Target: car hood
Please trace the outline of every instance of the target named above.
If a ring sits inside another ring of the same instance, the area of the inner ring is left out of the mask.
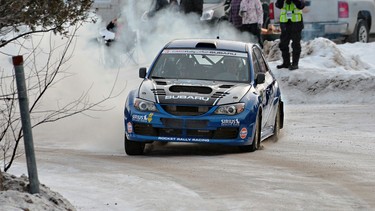
[[[250,84],[242,83],[225,82],[215,81],[189,80],[159,79],[153,80],[145,79],[140,86],[138,95],[140,98],[162,104],[173,104],[196,105],[219,105],[239,102],[246,93],[250,90],[251,86]]]

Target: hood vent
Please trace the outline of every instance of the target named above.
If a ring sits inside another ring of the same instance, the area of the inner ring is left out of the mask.
[[[225,89],[233,87],[235,85],[222,85],[218,87],[221,88],[227,88]]]
[[[164,89],[151,89],[151,90],[154,94],[155,95],[166,95],[166,93]]]
[[[212,89],[210,87],[192,86],[180,86],[174,85],[176,86],[172,86],[168,89],[172,92],[176,92],[178,93],[182,92],[186,92],[202,94],[208,94],[212,93]]]
[[[167,82],[163,81],[155,81],[157,85],[167,85]]]
[[[224,92],[217,92],[213,94],[212,97],[213,98],[222,98],[230,93]]]

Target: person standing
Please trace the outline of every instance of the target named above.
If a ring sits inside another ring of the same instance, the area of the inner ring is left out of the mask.
[[[115,33],[117,29],[117,18],[115,18],[109,22],[106,27],[107,30],[111,32],[114,32]]]
[[[242,0],[232,0],[230,4],[229,22],[233,24],[233,26],[237,28],[237,29],[241,29],[242,25],[242,18],[239,14],[240,8],[240,4]]]
[[[261,37],[261,29],[263,22],[263,9],[260,0],[242,0],[240,4],[240,7],[239,14],[242,18],[242,31],[247,31],[256,36],[261,47],[263,47],[263,45]]]
[[[181,7],[183,12],[186,14],[193,12],[199,15],[199,17],[201,17],[203,12],[203,0],[181,0],[180,3],[180,7]]]
[[[303,20],[302,10],[305,6],[305,0],[277,0],[275,4],[277,8],[281,9],[280,18],[280,26],[281,30],[279,47],[282,53],[283,64],[277,66],[278,69],[285,68],[289,68],[289,70],[295,70],[299,68],[298,65],[300,57],[301,51],[301,43],[302,31],[304,27]],[[289,44],[292,40],[292,64],[290,61]]]

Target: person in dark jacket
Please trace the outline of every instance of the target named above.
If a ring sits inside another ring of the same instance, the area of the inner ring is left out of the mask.
[[[240,9],[240,5],[242,0],[232,0],[230,4],[229,22],[233,24],[233,26],[239,29],[242,27],[242,18],[239,14]]]
[[[193,12],[201,16],[203,11],[203,0],[181,0],[180,2],[180,6],[182,9],[182,11],[186,14]]]
[[[117,26],[117,18],[116,18],[112,20],[111,20],[106,27],[107,30],[112,32],[116,32]]]
[[[285,68],[289,68],[289,70],[293,70],[298,69],[298,65],[301,52],[301,47],[300,40],[301,42],[302,31],[304,27],[303,21],[302,10],[305,6],[305,0],[277,0],[275,4],[277,8],[281,9],[280,18],[280,25],[281,31],[279,47],[282,53],[283,64],[277,66],[278,69]],[[292,41],[292,64],[290,60],[289,45],[290,41]]]

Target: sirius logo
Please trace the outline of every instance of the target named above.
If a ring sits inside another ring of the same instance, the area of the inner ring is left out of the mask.
[[[165,96],[165,99],[168,100],[194,100],[209,101],[209,97],[195,96],[190,96],[174,95],[169,95]]]
[[[240,121],[237,119],[222,119],[221,121],[221,125],[224,126],[238,126],[240,125]]]

